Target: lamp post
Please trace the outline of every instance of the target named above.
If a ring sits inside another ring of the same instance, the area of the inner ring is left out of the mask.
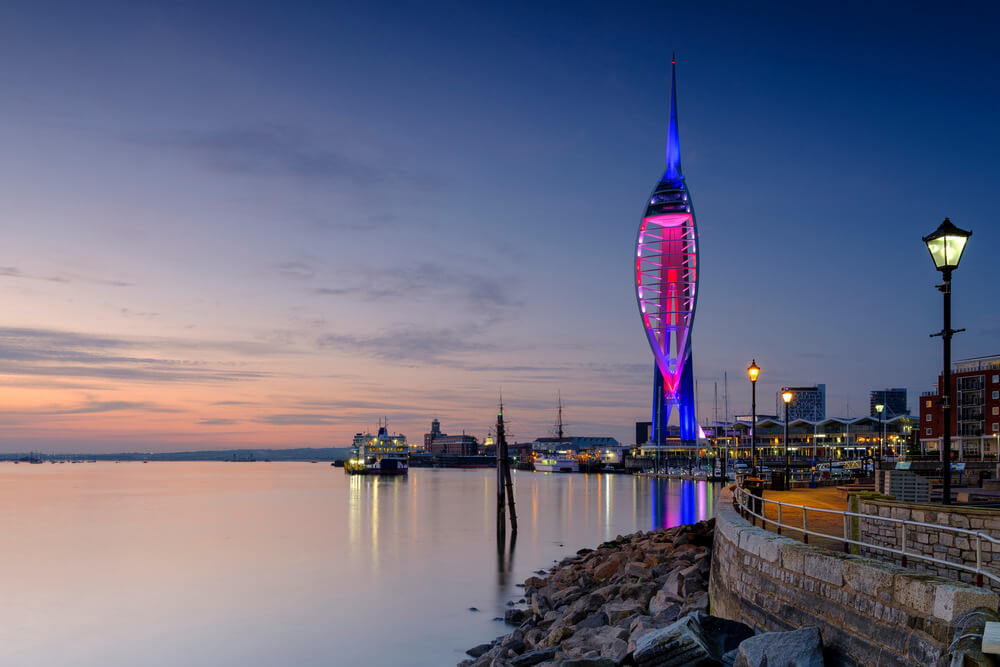
[[[885,435],[883,418],[884,404],[875,404],[875,409],[879,417],[879,424],[881,433],[881,437],[879,451],[879,464],[884,453]]]
[[[788,445],[789,411],[789,405],[794,395],[786,386],[781,396],[785,406],[784,433],[785,465],[785,490],[791,490],[790,464],[790,457]]]
[[[747,369],[748,374],[752,387],[752,413],[751,436],[751,457],[752,461],[751,472],[755,478],[757,474],[756,430],[756,383],[760,370],[753,359],[751,364]]]
[[[946,217],[936,230],[931,234],[922,238],[928,249],[936,268],[942,273],[942,283],[936,287],[943,293],[943,329],[930,337],[941,336],[943,340],[943,385],[940,398],[942,409],[943,423],[941,457],[943,468],[943,504],[951,504],[951,408],[950,404],[951,384],[951,337],[964,329],[952,330],[951,325],[951,274],[958,266],[967,241],[973,232],[962,230],[956,226]]]

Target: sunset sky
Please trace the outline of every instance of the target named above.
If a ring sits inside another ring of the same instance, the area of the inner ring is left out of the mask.
[[[701,234],[701,284],[692,340],[702,423],[712,421],[714,382],[723,416],[723,373],[729,373],[730,414],[750,410],[746,367],[754,357],[762,368],[759,395],[766,412],[779,385],[826,382],[829,416],[866,414],[870,389],[907,386],[912,410],[941,370],[941,301],[937,273],[921,240],[946,217],[974,233],[954,281],[955,359],[999,353],[997,188],[1000,180],[998,13],[985,3],[939,10],[840,3],[822,10],[734,3],[711,10],[674,3],[627,4],[333,3],[136,3],[10,2],[0,12],[0,451],[90,452],[344,445],[385,415],[392,429],[418,441],[436,416],[445,432],[486,434],[501,390],[515,440],[550,434],[560,391],[569,435],[610,435],[631,444],[635,421],[649,419],[653,362],[636,307],[631,275],[635,236],[646,198],[663,170],[671,51],[677,52],[681,152]]]

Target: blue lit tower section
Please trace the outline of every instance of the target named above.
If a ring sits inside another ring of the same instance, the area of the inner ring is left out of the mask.
[[[696,305],[698,270],[698,236],[690,195],[682,173],[677,122],[676,67],[672,60],[671,104],[666,153],[666,169],[650,196],[637,236],[635,267],[636,296],[645,331],[655,359],[652,441],[661,447],[665,444],[667,425],[676,406],[682,441],[697,441],[699,430],[695,413],[694,388],[692,367],[691,336]]]

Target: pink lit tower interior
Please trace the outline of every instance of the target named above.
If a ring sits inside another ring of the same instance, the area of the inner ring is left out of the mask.
[[[699,432],[696,416],[692,365],[691,338],[697,298],[698,266],[698,234],[690,195],[681,168],[677,118],[676,65],[672,59],[670,116],[666,149],[666,169],[649,198],[637,237],[635,267],[636,296],[645,331],[655,359],[651,441],[661,448],[664,444],[671,413],[676,408],[682,441],[697,441]]]

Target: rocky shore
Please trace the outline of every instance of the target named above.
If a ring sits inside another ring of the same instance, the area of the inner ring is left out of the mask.
[[[818,628],[756,636],[748,625],[709,616],[708,588],[714,520],[660,531],[640,532],[603,543],[596,549],[583,549],[553,566],[547,574],[541,571],[524,582],[524,597],[507,611],[504,621],[518,627],[506,635],[466,651],[471,658],[460,663],[460,667],[528,667],[534,665],[569,667],[613,667],[619,665],[757,665],[770,664],[823,665]],[[779,661],[769,647],[794,652],[795,662]]]

